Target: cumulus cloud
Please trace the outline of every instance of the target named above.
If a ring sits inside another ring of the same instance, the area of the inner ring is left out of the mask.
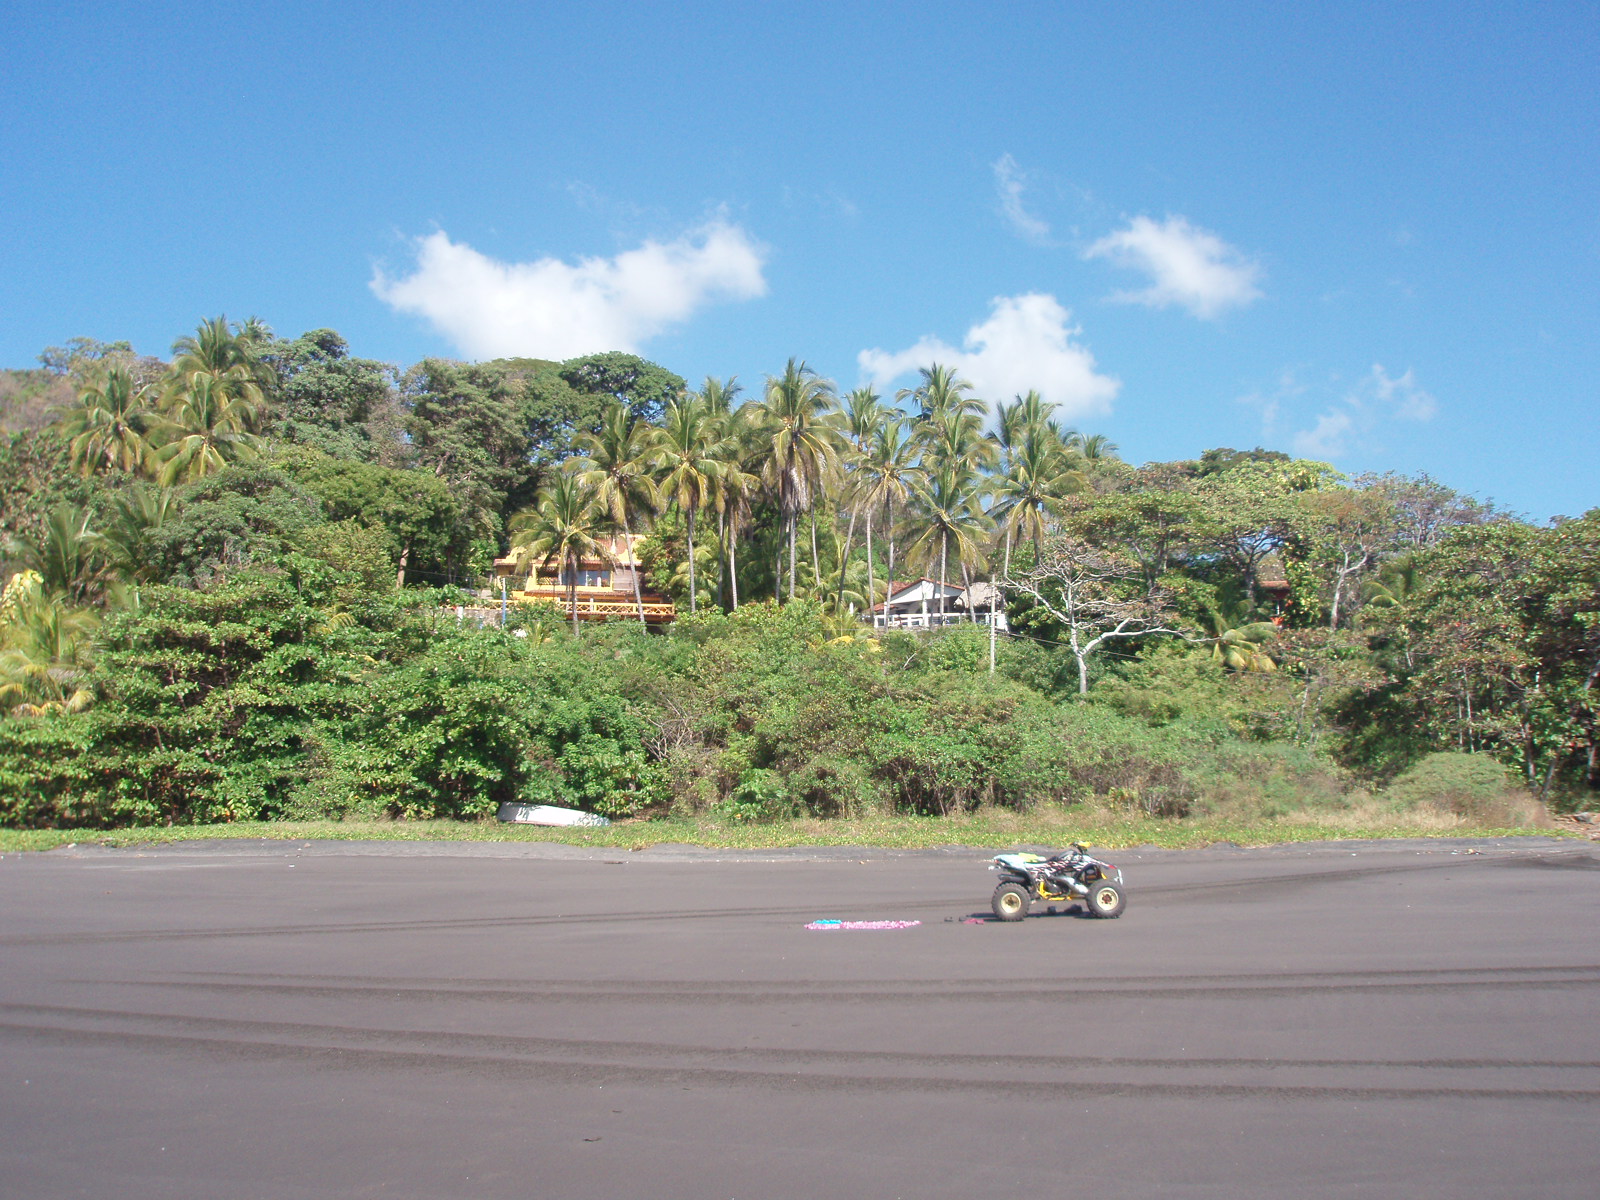
[[[1355,416],[1347,409],[1336,409],[1320,414],[1313,429],[1298,432],[1293,436],[1292,445],[1296,456],[1324,461],[1344,456],[1348,449],[1348,441],[1355,423]]]
[[[1074,340],[1082,331],[1070,324],[1071,314],[1050,294],[1034,293],[994,299],[988,320],[969,328],[959,349],[931,336],[902,351],[889,352],[876,348],[859,352],[858,363],[863,374],[880,388],[917,369],[937,362],[953,368],[974,385],[976,393],[994,403],[1035,388],[1068,419],[1107,412],[1120,387],[1119,380],[1098,373],[1093,355]]]
[[[606,350],[637,351],[642,343],[714,302],[755,298],[765,294],[765,250],[738,226],[718,218],[670,242],[651,241],[612,257],[582,258],[574,264],[550,257],[523,263],[502,263],[439,231],[416,240],[416,270],[399,279],[376,269],[369,285],[376,295],[395,310],[423,317],[469,357],[533,356],[560,359]]]
[[[1041,243],[1050,236],[1050,225],[1026,210],[1022,197],[1026,184],[1026,176],[1013,157],[1007,152],[992,165],[1000,198],[1001,212],[1014,231],[1027,240]]]
[[[1397,378],[1389,377],[1381,364],[1374,364],[1365,384],[1376,402],[1391,411],[1396,418],[1412,421],[1427,421],[1437,414],[1438,407],[1436,399],[1416,384],[1413,370],[1408,368],[1405,373]]]
[[[1116,293],[1112,299],[1162,308],[1176,305],[1205,320],[1214,317],[1229,309],[1246,306],[1263,295],[1257,286],[1261,268],[1213,233],[1191,225],[1183,216],[1170,216],[1161,223],[1142,216],[1133,218],[1127,226],[1095,242],[1084,251],[1084,258],[1102,258],[1116,266],[1142,272],[1151,278],[1150,288]]]
[[[1369,444],[1385,425],[1394,421],[1427,422],[1437,414],[1438,404],[1432,395],[1418,385],[1411,369],[1398,376],[1391,376],[1381,364],[1374,364],[1369,373],[1318,416],[1313,427],[1293,434],[1292,445],[1295,453],[1303,457],[1330,460],[1348,453],[1355,446]]]

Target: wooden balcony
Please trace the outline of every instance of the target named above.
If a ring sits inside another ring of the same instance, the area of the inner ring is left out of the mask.
[[[580,621],[639,620],[639,606],[631,592],[620,592],[610,588],[578,587],[576,591],[577,616]],[[552,604],[570,617],[571,611],[568,589],[559,586],[541,587],[508,592],[508,599],[514,602]],[[642,604],[646,624],[656,625],[670,623],[676,618],[675,606],[659,596],[646,594]]]

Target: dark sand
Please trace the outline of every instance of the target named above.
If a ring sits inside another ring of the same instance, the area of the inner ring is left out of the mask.
[[[1186,1197],[1596,1197],[1600,1179],[1600,846],[1539,840],[1122,852],[1130,905],[1120,921],[1041,913],[1020,924],[981,923],[994,882],[982,851],[733,854],[666,848],[640,853],[519,845],[202,843],[146,850],[78,849],[0,857],[0,1196],[28,1200],[75,1196],[140,1198],[524,1197],[620,1200],[1047,1196]],[[813,918],[921,920],[921,927],[889,932],[806,932]]]

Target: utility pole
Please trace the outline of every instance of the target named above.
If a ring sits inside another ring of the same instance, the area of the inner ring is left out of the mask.
[[[507,576],[499,576],[502,595],[502,601],[500,619],[500,627],[503,629],[506,622],[507,614]]]
[[[996,667],[996,631],[998,592],[995,586],[993,574],[991,573],[990,587],[991,586],[989,621],[989,673],[994,675]]]

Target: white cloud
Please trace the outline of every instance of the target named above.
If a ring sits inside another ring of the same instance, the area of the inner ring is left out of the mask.
[[[1047,240],[1051,232],[1048,223],[1028,212],[1023,203],[1022,195],[1026,185],[1026,175],[1010,154],[1006,152],[992,166],[1000,196],[1002,213],[1015,232],[1030,241],[1041,242]]]
[[[1126,227],[1095,242],[1084,251],[1084,258],[1104,258],[1114,265],[1147,273],[1153,283],[1148,289],[1116,293],[1112,299],[1162,308],[1177,304],[1201,319],[1213,318],[1227,309],[1246,306],[1263,295],[1257,286],[1261,268],[1212,233],[1191,225],[1183,216],[1170,216],[1162,223],[1142,216],[1133,218]]]
[[[1323,461],[1343,456],[1348,448],[1348,440],[1355,422],[1352,412],[1346,409],[1337,409],[1320,414],[1313,429],[1296,433],[1291,441],[1295,456]]]
[[[892,353],[879,349],[861,350],[857,361],[863,374],[881,388],[921,367],[937,363],[952,367],[974,385],[975,393],[995,403],[1036,388],[1046,400],[1058,405],[1061,415],[1068,419],[1107,412],[1120,387],[1120,381],[1098,373],[1092,353],[1073,340],[1082,331],[1069,324],[1072,315],[1050,294],[1032,293],[994,299],[989,319],[968,329],[960,350],[934,337],[925,337],[907,349]]]
[[[1431,420],[1438,413],[1438,403],[1432,395],[1418,385],[1411,369],[1393,378],[1381,364],[1374,364],[1369,373],[1318,416],[1313,428],[1295,433],[1292,442],[1293,451],[1304,457],[1329,460],[1346,454],[1353,448],[1370,448],[1371,441],[1390,422],[1403,421],[1419,423]]]
[[[1438,412],[1437,399],[1416,384],[1413,370],[1409,369],[1398,378],[1390,378],[1381,364],[1374,364],[1367,382],[1375,400],[1390,407],[1397,418],[1413,421],[1428,421]]]
[[[742,229],[719,217],[669,243],[651,241],[611,258],[581,258],[575,265],[550,257],[527,263],[504,263],[491,258],[439,231],[416,240],[417,269],[404,278],[391,278],[376,268],[369,285],[378,297],[397,311],[420,315],[471,358],[522,355],[561,359],[604,350],[636,351],[642,343],[715,301],[752,299],[765,294],[765,250]]]

